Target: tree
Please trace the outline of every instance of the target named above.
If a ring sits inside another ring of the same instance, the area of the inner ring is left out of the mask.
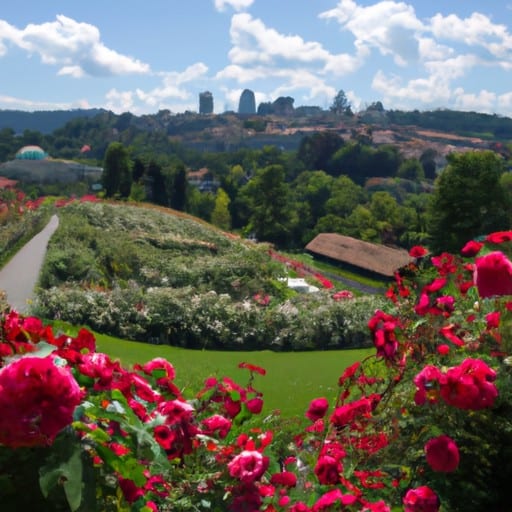
[[[106,196],[111,197],[117,194],[123,197],[128,197],[130,194],[132,179],[131,162],[128,150],[126,149],[124,145],[118,142],[113,142],[108,147],[106,151],[104,160],[102,181]]]
[[[181,162],[176,168],[174,172],[172,189],[170,197],[170,201],[171,207],[175,209],[180,211],[184,211],[186,205],[188,184],[185,166]]]
[[[258,240],[271,242],[279,246],[285,246],[290,241],[292,218],[289,197],[289,188],[285,182],[285,175],[283,167],[279,165],[272,165],[257,170],[253,179],[240,190],[241,195],[249,206],[250,212],[249,224]]]
[[[350,103],[346,96],[344,91],[340,90],[335,97],[331,106],[330,111],[338,115],[352,115],[352,112]]]
[[[231,229],[231,217],[229,209],[230,200],[228,195],[222,188],[218,188],[215,200],[215,205],[211,217],[211,223],[217,226],[222,229],[227,230]]]
[[[448,156],[448,165],[437,179],[432,200],[428,212],[428,230],[431,250],[435,253],[443,251],[458,252],[467,241],[490,232],[510,228],[510,198],[499,179],[504,171],[504,161],[493,151],[473,151],[466,153],[456,153]]]
[[[397,171],[397,177],[415,181],[421,181],[425,176],[424,169],[419,160],[415,158],[409,158],[404,161],[400,166]]]
[[[343,138],[334,132],[324,131],[303,137],[299,145],[297,153],[297,158],[302,161],[307,170],[321,170],[329,172],[328,165],[331,158],[344,144]]]
[[[331,197],[326,201],[326,210],[328,214],[333,214],[342,217],[348,216],[355,208],[359,204],[364,204],[367,200],[367,195],[365,189],[357,184],[347,176],[343,175],[336,179],[332,187]]]

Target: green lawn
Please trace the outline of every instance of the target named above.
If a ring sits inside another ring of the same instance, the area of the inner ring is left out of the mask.
[[[324,396],[330,400],[336,398],[338,378],[346,367],[372,353],[371,349],[337,351],[276,353],[268,351],[248,352],[199,351],[127,341],[97,334],[97,349],[121,361],[125,365],[145,362],[155,357],[164,357],[174,365],[177,374],[176,383],[184,392],[185,396],[192,396],[200,387],[206,377],[214,375],[218,377],[229,376],[241,384],[246,384],[248,376],[248,370],[237,369],[240,362],[248,362],[265,368],[267,372],[266,376],[255,375],[254,387],[264,393],[265,406],[264,413],[279,409],[284,417],[302,416],[311,400],[316,397]]]

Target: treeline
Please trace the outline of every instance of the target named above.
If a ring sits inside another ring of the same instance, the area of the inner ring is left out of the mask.
[[[406,158],[395,145],[374,145],[371,127],[358,131],[347,141],[334,131],[321,131],[303,136],[297,150],[285,150],[276,146],[265,146],[259,149],[243,148],[233,151],[202,152],[194,150],[175,140],[155,124],[153,130],[138,128],[134,123],[156,124],[155,117],[136,118],[131,114],[103,113],[97,117],[75,119],[49,135],[27,130],[17,137],[10,129],[0,130],[0,159],[12,158],[21,145],[38,144],[54,157],[71,158],[103,167],[103,192],[104,196],[137,201],[147,201],[187,212],[225,229],[272,243],[282,249],[301,249],[319,232],[335,232],[369,241],[408,248],[418,244],[441,247],[446,233],[435,224],[440,215],[449,211],[448,227],[470,225],[471,229],[464,229],[464,237],[479,235],[490,227],[509,226],[512,216],[509,199],[511,194],[509,164],[501,156],[482,162],[471,154],[462,162],[448,158],[449,167],[456,168],[456,178],[451,186],[455,191],[448,201],[439,200],[439,195],[448,195],[449,186],[439,193],[439,174],[446,163],[445,157],[429,147],[417,158]],[[55,192],[55,184],[28,184],[24,190],[34,196]],[[488,212],[490,200],[499,208],[498,221],[488,215],[484,223],[481,212]],[[478,176],[467,183],[468,169],[486,170],[491,165],[490,176],[478,170]],[[497,202],[480,192],[493,189],[501,200]],[[159,122],[169,115],[159,112]],[[476,197],[472,197],[467,190],[475,190]],[[454,235],[452,243],[456,244],[460,237]],[[471,220],[464,215],[472,210]],[[467,203],[478,207],[468,209]],[[90,147],[83,153],[84,144]]]
[[[487,114],[475,112],[462,112],[445,109],[430,111],[405,111],[391,110],[386,112],[386,118],[391,124],[402,125],[409,125],[414,126],[447,132],[453,132],[461,135],[474,136],[491,139],[506,140],[512,138],[512,119],[494,114]]]
[[[108,147],[104,161],[103,185],[105,196],[139,200],[146,200],[193,214],[227,230],[233,230],[262,241],[268,241],[283,249],[301,248],[320,232],[338,232],[365,240],[408,247],[426,241],[425,217],[431,181],[424,176],[431,173],[427,160],[407,159],[393,146],[372,147],[368,142],[360,141],[345,142],[340,136],[331,132],[322,132],[304,137],[297,151],[286,152],[274,146],[220,153],[192,153],[183,149],[170,155],[136,150],[116,141]],[[193,184],[187,168],[200,169],[197,183]]]

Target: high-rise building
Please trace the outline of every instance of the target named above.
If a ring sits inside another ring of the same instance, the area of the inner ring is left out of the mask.
[[[213,96],[210,91],[206,91],[199,94],[199,114],[213,114]]]
[[[238,112],[240,114],[256,114],[256,109],[254,91],[247,89],[245,89],[240,96]]]

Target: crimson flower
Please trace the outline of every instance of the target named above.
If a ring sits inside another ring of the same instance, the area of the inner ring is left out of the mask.
[[[483,361],[478,359],[466,358],[459,366],[451,368],[440,378],[440,395],[447,404],[461,409],[470,410],[479,410],[485,408],[492,407],[497,396],[498,392],[494,382],[496,378],[496,372]]]
[[[317,477],[319,482],[323,485],[334,485],[340,483],[340,475],[343,469],[340,461],[333,457],[328,455],[324,455],[319,457],[315,467],[314,472]]]
[[[255,450],[244,450],[232,459],[228,464],[229,474],[233,477],[238,479],[244,483],[251,483],[259,479],[267,469],[269,464],[269,458],[264,456],[259,452]]]
[[[424,446],[427,462],[434,471],[443,472],[452,472],[456,470],[459,464],[460,457],[458,448],[454,440],[445,434],[431,439]]]
[[[428,254],[428,250],[425,247],[417,245],[412,247],[409,251],[409,255],[414,258],[420,258]]]
[[[324,417],[329,407],[328,400],[323,397],[321,398],[316,398],[311,401],[307,411],[305,414],[308,419],[314,422]]]
[[[238,367],[243,369],[247,369],[251,372],[255,372],[261,375],[266,375],[266,371],[264,368],[245,362],[241,362],[243,363],[239,363]]]
[[[317,500],[313,506],[312,511],[317,512],[328,509],[333,505],[339,503],[342,507],[338,508],[341,510],[345,508],[345,506],[349,506],[355,503],[357,501],[357,497],[349,494],[345,495],[342,494],[341,490],[337,488],[327,492]]]
[[[440,505],[439,499],[435,492],[427,486],[422,486],[417,488],[408,490],[403,500],[404,512],[438,512]]]
[[[414,377],[413,381],[417,389],[414,398],[416,405],[424,405],[427,401],[430,403],[437,402],[439,395],[439,383],[443,373],[435,366],[431,365],[427,365]]]
[[[297,480],[295,473],[288,471],[284,471],[282,472],[273,474],[271,477],[270,482],[275,485],[281,485],[287,487],[295,487]]]
[[[484,245],[483,243],[473,240],[467,242],[463,248],[462,247],[461,254],[465,257],[473,257],[477,255],[480,251]]]
[[[52,357],[24,357],[12,362],[0,370],[0,444],[13,448],[50,445],[61,430],[72,422],[74,409],[81,402],[82,394],[78,384],[67,367],[58,366]]]
[[[478,289],[480,297],[484,298],[496,296],[512,295],[512,262],[507,258],[505,254],[499,251],[495,251],[478,258],[475,261],[474,281]]]
[[[230,431],[232,424],[231,420],[220,415],[216,414],[212,416],[204,419],[202,423],[205,427],[204,432],[209,435],[211,435],[215,432],[218,432],[219,438],[224,439]]]
[[[512,231],[499,231],[490,234],[486,236],[486,241],[491,243],[498,244],[510,241],[512,241]]]

